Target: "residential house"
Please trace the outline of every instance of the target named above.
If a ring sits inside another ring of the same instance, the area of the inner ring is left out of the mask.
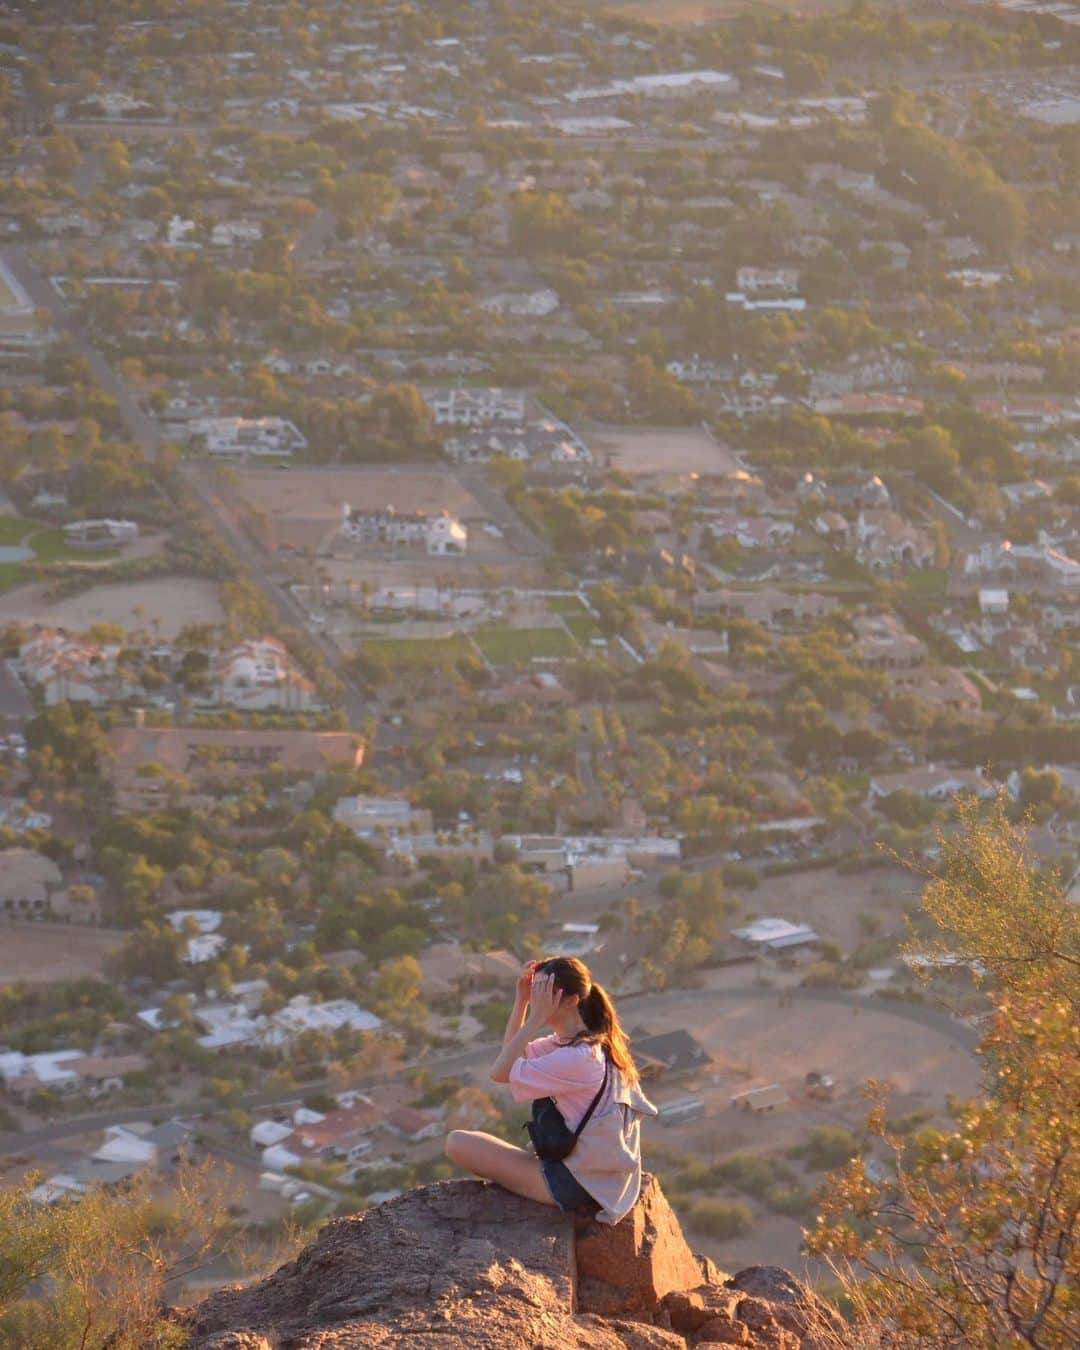
[[[333,809],[333,819],[351,830],[359,837],[369,839],[382,834],[392,835],[430,832],[433,828],[432,812],[428,809],[415,807],[407,799],[364,795],[339,798]]]
[[[320,705],[315,684],[303,674],[282,642],[274,638],[251,639],[219,655],[213,663],[210,678],[210,686],[217,701],[242,711],[307,711]]]
[[[196,792],[220,781],[251,779],[275,766],[287,773],[310,775],[341,768],[361,766],[365,747],[353,733],[298,730],[227,730],[192,728],[152,728],[138,726],[113,728],[109,734],[111,754],[105,768],[114,788],[117,805],[122,810],[155,809],[168,799],[167,783],[147,767],[155,765],[188,780]]]
[[[722,589],[700,593],[695,598],[695,609],[704,613],[715,613],[757,622],[769,628],[775,628],[814,622],[839,609],[839,601],[834,597],[811,592],[787,592],[770,586],[754,590],[740,590]]]
[[[360,1097],[353,1105],[333,1111],[315,1121],[299,1124],[292,1132],[263,1150],[263,1164],[280,1171],[307,1161],[343,1161],[353,1165],[371,1152],[374,1146],[373,1136],[384,1121],[383,1111],[368,1097]]]
[[[742,266],[737,269],[735,283],[738,292],[753,294],[761,292],[786,292],[793,293],[798,290],[800,273],[798,269],[785,266],[768,267]]]
[[[932,801],[945,801],[961,792],[971,793],[982,799],[992,799],[996,794],[996,785],[982,773],[981,769],[946,769],[930,764],[925,766],[905,771],[873,775],[869,785],[867,803],[871,806],[899,791],[913,792]]]
[[[211,228],[210,242],[213,247],[234,248],[240,245],[253,245],[263,238],[263,228],[261,222],[253,220],[238,220],[220,221]]]
[[[914,367],[910,361],[891,352],[881,351],[871,355],[853,354],[843,366],[831,369],[815,371],[810,380],[809,392],[812,398],[843,395],[876,389],[895,388],[907,385],[914,375]]]
[[[353,544],[387,543],[392,545],[423,546],[428,556],[462,556],[467,552],[468,534],[467,528],[447,512],[435,515],[422,511],[399,513],[391,506],[381,509],[367,510],[351,508],[347,503],[343,505],[343,518],[339,536]]]
[[[732,512],[719,512],[710,516],[702,528],[702,534],[718,539],[732,537],[742,546],[748,548],[777,548],[789,542],[794,537],[795,527],[793,521],[761,516],[746,516]]]
[[[80,547],[107,547],[135,543],[139,536],[138,523],[127,520],[99,519],[77,521],[63,526],[64,534],[67,541]]]
[[[929,567],[933,565],[936,552],[934,540],[926,530],[912,524],[893,511],[872,509],[860,511],[856,524],[856,558],[873,570],[883,570],[893,567]]]
[[[265,416],[256,418],[232,417],[208,417],[192,418],[184,425],[183,434],[187,438],[203,445],[208,454],[226,457],[282,458],[307,448],[307,439],[292,422],[277,416]]]
[[[895,693],[909,694],[943,711],[967,717],[976,717],[981,714],[982,704],[979,688],[973,680],[961,671],[945,666],[925,666],[915,669],[894,670],[890,672]]]
[[[869,391],[832,395],[824,395],[811,398],[810,405],[814,412],[824,416],[861,418],[886,416],[893,417],[918,417],[924,412],[925,404],[922,399],[881,391]]]
[[[49,915],[52,900],[61,890],[64,881],[60,869],[52,859],[30,848],[16,847],[0,851],[0,916],[11,918],[40,919]]]
[[[706,1069],[711,1065],[712,1056],[688,1030],[680,1030],[654,1035],[635,1035],[633,1039],[634,1058],[642,1079],[649,1081],[665,1075],[676,1076]]]
[[[1009,590],[993,588],[980,588],[978,595],[980,613],[985,617],[1003,616],[1008,614],[1010,602]]]
[[[871,615],[857,615],[852,621],[855,636],[854,658],[858,664],[868,669],[892,671],[907,670],[923,665],[928,655],[926,644],[905,629],[900,620],[891,612]]]
[[[120,647],[114,644],[104,646],[74,637],[62,630],[39,628],[19,647],[19,668],[25,680],[40,691],[43,701],[50,706],[63,702],[81,702],[96,706],[102,706],[133,691],[118,674],[117,663]]]
[[[498,388],[457,387],[449,389],[423,391],[437,426],[477,426],[493,423],[522,424],[526,421],[527,397],[523,391]]]

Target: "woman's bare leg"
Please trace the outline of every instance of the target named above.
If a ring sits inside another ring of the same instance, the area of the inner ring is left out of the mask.
[[[540,1163],[534,1154],[487,1133],[473,1131],[453,1130],[447,1137],[445,1149],[448,1158],[462,1168],[478,1176],[495,1181],[510,1191],[550,1206],[555,1204],[543,1175]]]

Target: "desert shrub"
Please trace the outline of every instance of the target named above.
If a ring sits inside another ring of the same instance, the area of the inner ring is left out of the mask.
[[[844,1166],[862,1152],[859,1141],[851,1131],[841,1126],[820,1126],[811,1130],[808,1141],[799,1152],[809,1170],[826,1171]]]
[[[750,1231],[753,1221],[751,1213],[746,1204],[740,1201],[704,1200],[695,1204],[690,1213],[690,1224],[700,1232],[715,1238],[722,1239],[738,1236]]]

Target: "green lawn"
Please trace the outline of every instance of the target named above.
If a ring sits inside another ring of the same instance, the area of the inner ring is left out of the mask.
[[[469,638],[461,633],[443,638],[403,638],[367,639],[363,641],[362,651],[371,653],[386,660],[393,668],[398,670],[444,668],[450,667],[463,658],[475,657],[475,651]]]
[[[949,575],[947,569],[924,568],[910,572],[904,579],[905,588],[910,596],[917,599],[944,599]]]
[[[82,548],[69,545],[62,528],[49,526],[40,522],[17,517],[5,516],[0,518],[0,546],[14,546],[21,545],[32,549],[38,560],[45,563],[102,559],[107,560],[118,556],[118,550],[112,547]],[[5,566],[18,566],[18,564],[9,564]]]
[[[25,536],[33,527],[33,523],[20,518],[5,516],[0,518],[0,546],[14,546],[22,543]]]
[[[536,658],[573,658],[577,652],[574,642],[562,628],[517,629],[508,627],[494,627],[479,631],[475,636],[476,643],[488,660],[496,665],[505,665],[526,663]]]
[[[605,636],[603,629],[598,619],[591,614],[570,615],[564,616],[564,623],[576,640],[583,646],[588,646],[592,639]]]
[[[546,602],[548,610],[553,613],[563,615],[579,615],[587,612],[586,607],[577,595],[549,596]]]

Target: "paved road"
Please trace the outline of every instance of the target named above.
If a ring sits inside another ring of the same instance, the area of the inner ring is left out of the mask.
[[[371,708],[348,672],[345,656],[329,638],[309,628],[306,612],[289,592],[280,587],[267,574],[267,559],[211,491],[201,474],[192,471],[187,478],[204,508],[208,520],[248,570],[250,577],[285,623],[307,632],[344,685],[344,705],[352,727],[360,727]],[[0,255],[38,307],[48,310],[55,328],[66,336],[75,351],[86,360],[99,386],[115,398],[129,435],[141,446],[148,461],[156,460],[161,444],[161,433],[155,420],[146,414],[104,358],[91,343],[85,330],[44,275],[32,264],[21,245],[0,249]]]
[[[829,990],[734,988],[720,989],[674,990],[666,993],[623,996],[621,1003],[630,1007],[634,1021],[647,1020],[651,1013],[670,1012],[674,1000],[693,1004],[756,999],[775,1003],[781,993],[790,1002],[792,1022],[800,1022],[800,1007],[804,1012],[816,1003],[860,1009],[868,1008],[935,1030],[966,1051],[973,1052],[981,1036],[968,1025],[931,1006]],[[0,1155],[29,1154],[60,1141],[139,1119],[190,1118],[219,1115],[232,1108],[212,1099],[187,1103],[181,1108],[163,1104],[160,1109],[129,1107],[56,1121],[26,1132],[0,1136]],[[492,1042],[434,1061],[421,1059],[406,1068],[429,1066],[438,1077],[485,1074],[495,1047]],[[304,1096],[328,1089],[328,1082],[313,1082],[300,1089],[244,1096],[236,1104],[251,1112],[298,1105]],[[355,1087],[373,1087],[378,1085],[357,1083]]]
[[[502,531],[505,539],[522,557],[541,559],[549,554],[548,546],[518,517],[501,495],[490,486],[483,475],[475,470],[462,469],[458,471],[457,476],[462,485],[473,496]]]
[[[267,571],[269,560],[263,549],[252,540],[215,488],[204,465],[191,464],[184,467],[185,478],[201,503],[208,521],[244,566],[250,578],[274,609],[281,621],[306,633],[342,682],[344,691],[342,700],[351,726],[357,729],[371,713],[371,704],[349,673],[345,654],[331,638],[310,626],[307,612],[291,593],[272,579]]]
[[[21,1133],[0,1135],[0,1156],[25,1153],[32,1154],[41,1147],[135,1120],[191,1119],[222,1114],[236,1105],[252,1112],[299,1105],[304,1097],[330,1089],[329,1081],[316,1081],[276,1093],[255,1093],[244,1096],[228,1106],[215,1099],[202,1099],[182,1104],[162,1103],[160,1107],[128,1106],[55,1121]],[[440,1057],[436,1064],[424,1059],[415,1060],[409,1067],[429,1066],[441,1077],[474,1070],[490,1061],[493,1047],[486,1045],[456,1055]]]

